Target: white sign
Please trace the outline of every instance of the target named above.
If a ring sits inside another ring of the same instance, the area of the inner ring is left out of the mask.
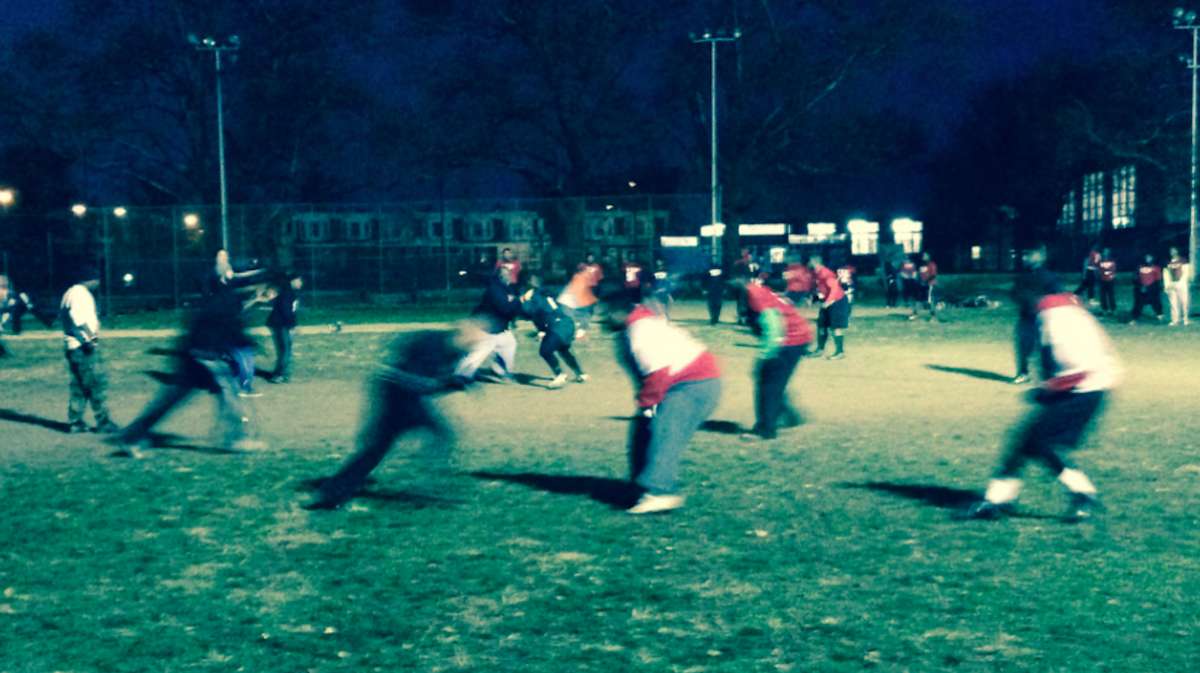
[[[705,225],[701,227],[700,234],[703,237],[716,237],[723,236],[725,232],[725,226],[722,222],[709,225]]]
[[[660,241],[662,247],[699,247],[699,237],[693,236],[661,236]]]
[[[837,225],[834,223],[807,223],[807,231],[809,236],[818,237],[827,237],[832,236],[836,233]]]
[[[780,223],[773,223],[769,224],[740,224],[738,230],[740,236],[766,236],[770,235],[777,236],[787,235],[787,225]]]

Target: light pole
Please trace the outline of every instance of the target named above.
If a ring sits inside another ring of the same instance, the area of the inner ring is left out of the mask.
[[[717,43],[734,42],[742,36],[739,28],[730,35],[722,35],[706,32],[698,36],[692,33],[689,37],[693,43],[707,43],[710,48],[710,167],[711,176],[710,185],[711,190],[710,199],[711,214],[710,225],[712,225],[711,252],[713,263],[720,263],[718,227],[719,219],[718,145],[717,138]]]
[[[9,187],[0,187],[0,208],[6,214],[11,207],[16,203],[16,191]],[[3,261],[3,275],[9,276],[8,254],[8,250],[4,249],[2,257]]]
[[[223,104],[221,74],[222,52],[237,51],[240,47],[240,38],[236,35],[231,35],[222,43],[211,37],[199,38],[193,34],[188,36],[188,40],[197,50],[212,52],[214,57],[216,94],[218,150],[220,193],[222,247],[229,252],[228,227],[228,213],[225,147],[223,128]]]
[[[1187,11],[1178,7],[1174,11],[1174,28],[1192,31],[1192,53],[1190,59],[1185,62],[1191,71],[1192,88],[1191,99],[1191,129],[1189,207],[1189,229],[1188,260],[1194,267],[1196,263],[1198,226],[1197,217],[1197,186],[1198,176],[1197,153],[1197,87],[1198,81],[1197,74],[1200,67],[1200,24],[1196,24],[1197,14],[1193,11]]]

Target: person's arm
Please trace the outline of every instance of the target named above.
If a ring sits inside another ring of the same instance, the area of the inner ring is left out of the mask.
[[[72,325],[72,335],[83,344],[92,344],[99,337],[92,326],[98,323],[94,299],[88,292],[76,292],[71,298],[68,314]]]
[[[774,357],[782,344],[785,331],[785,326],[780,312],[776,309],[766,309],[759,315],[759,324],[762,331],[761,342],[763,359],[769,359]]]

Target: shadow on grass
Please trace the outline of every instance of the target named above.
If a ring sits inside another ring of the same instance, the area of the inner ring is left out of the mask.
[[[714,420],[710,419],[703,422],[698,431],[719,434],[736,435],[749,431],[736,422],[725,420]],[[635,420],[635,416],[618,416],[615,415],[604,417],[610,420],[628,422]]]
[[[927,484],[903,484],[876,481],[872,482],[838,484],[839,488],[869,490],[912,500],[936,508],[950,510],[957,514],[965,512],[968,507],[982,498],[983,494],[979,491]],[[1054,516],[1018,511],[1005,515],[1010,518],[1051,520],[1060,518]]]
[[[69,432],[69,424],[66,422],[49,419],[9,409],[0,409],[0,421],[6,421],[36,426],[56,431],[64,434]]]
[[[171,433],[149,433],[146,449],[156,451],[179,451],[199,454],[220,455],[240,455],[246,452],[235,449],[222,447],[202,445],[188,441],[186,437]],[[109,457],[130,457],[131,455],[128,449],[122,446],[116,439],[107,442],[114,445],[114,451],[110,452]]]
[[[984,380],[1008,383],[1011,381],[1011,377],[991,371],[969,368],[932,364],[925,364],[926,368],[931,370],[948,373],[961,375]]]
[[[483,480],[513,483],[549,493],[586,496],[597,502],[607,505],[615,509],[626,509],[636,502],[641,493],[640,488],[626,480],[610,478],[573,475],[553,475],[527,472],[521,473],[509,473],[479,471],[470,473],[472,477]]]
[[[371,488],[379,482],[373,477],[367,477],[364,488],[357,493],[353,499],[370,500],[409,506],[413,509],[440,508],[446,508],[461,505],[464,501],[452,498],[417,492],[391,489],[379,489]],[[307,492],[316,491],[329,477],[318,477],[300,481],[295,490],[299,492]]]

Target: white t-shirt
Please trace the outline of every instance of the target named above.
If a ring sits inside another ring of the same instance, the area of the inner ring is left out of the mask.
[[[70,287],[64,295],[61,304],[63,318],[64,342],[68,350],[75,350],[82,346],[81,342],[75,335],[76,331],[75,326],[82,328],[78,331],[90,333],[90,340],[99,336],[100,325],[97,314],[95,300],[91,292],[83,284],[77,284]]]

